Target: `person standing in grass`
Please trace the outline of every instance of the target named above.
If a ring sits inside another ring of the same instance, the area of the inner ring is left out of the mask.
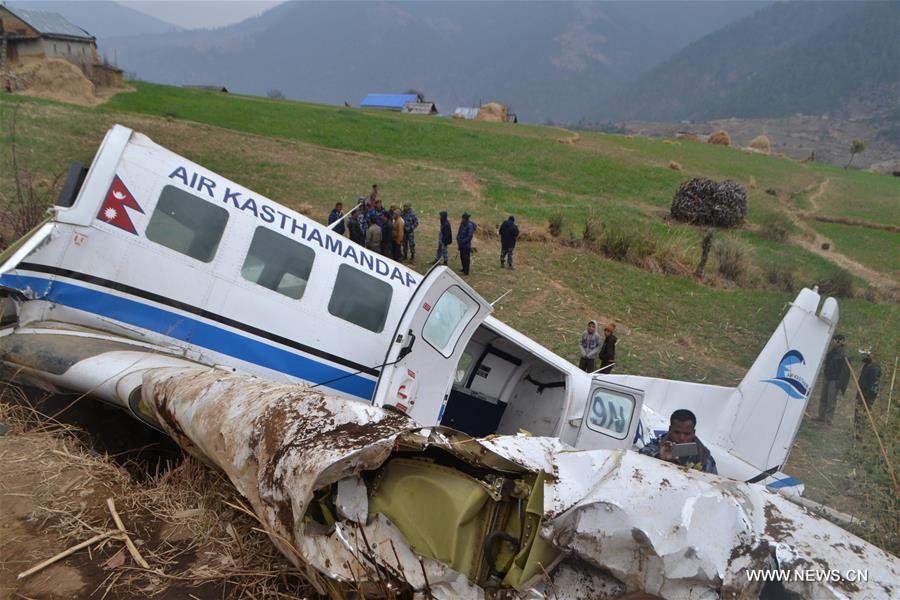
[[[381,253],[382,235],[382,230],[377,218],[378,217],[372,216],[369,220],[369,224],[366,231],[365,242],[366,248],[375,253]]]
[[[439,214],[440,221],[439,224],[439,230],[437,250],[434,262],[442,261],[442,264],[446,266],[448,263],[448,246],[452,244],[452,227],[449,221],[447,212],[442,210]]]
[[[872,349],[860,350],[863,355],[863,365],[858,379],[859,387],[856,398],[856,404],[854,414],[854,435],[857,440],[862,439],[868,417],[866,415],[866,407],[871,411],[877,398],[881,374],[881,367],[875,360],[875,355]]]
[[[402,256],[401,252],[405,236],[405,224],[399,209],[395,208],[392,211],[392,251],[391,256],[396,261],[400,261]]]
[[[471,220],[468,212],[464,212],[457,232],[457,239],[462,267],[461,271],[463,275],[470,275],[470,270],[471,254],[472,246],[471,246],[476,226]]]
[[[844,372],[847,368],[844,346],[845,337],[839,333],[833,336],[831,344],[824,361],[824,379],[819,406],[819,415],[816,420],[831,424],[836,407],[838,386],[842,378],[847,376]]]
[[[350,239],[354,242],[361,245],[365,246],[365,238],[368,222],[366,215],[365,198],[363,198],[360,203],[353,210],[347,221]]]
[[[604,327],[604,340],[598,355],[601,362],[601,373],[608,374],[612,372],[615,361],[616,347],[617,338],[614,334],[616,327],[616,323],[610,323]]]
[[[517,239],[519,235],[519,230],[515,222],[515,217],[510,215],[507,220],[502,223],[499,229],[499,233],[501,241],[500,265],[502,269],[504,265],[504,259],[506,259],[509,269],[513,271],[513,257]]]
[[[328,225],[330,225],[336,221],[341,221],[332,230],[337,234],[343,236],[345,231],[345,225],[342,219],[343,215],[343,205],[341,202],[337,202],[328,216]]]
[[[415,231],[419,223],[416,215],[412,208],[410,203],[405,203],[401,214],[404,224],[404,235],[402,245],[402,258],[404,261],[408,260],[414,263],[416,250]]]
[[[582,334],[580,338],[580,348],[581,356],[579,364],[579,368],[586,372],[590,373],[596,370],[596,358],[600,350],[601,345],[599,336],[596,332],[597,322],[594,320],[590,320],[587,325],[587,329]]]

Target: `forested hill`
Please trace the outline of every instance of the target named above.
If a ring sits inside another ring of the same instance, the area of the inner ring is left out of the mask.
[[[604,98],[689,43],[766,5],[762,2],[354,2],[286,2],[253,19],[222,29],[104,39],[105,48],[118,57],[120,67],[144,80],[170,84],[219,84],[237,92],[260,95],[277,89],[290,99],[336,104],[358,104],[367,93],[419,89],[445,113],[460,105],[470,106],[492,100],[509,103],[524,121],[537,122],[545,120],[574,121],[605,105]]]
[[[900,54],[900,2],[867,2],[791,2],[772,5],[697,41],[645,75],[610,104],[613,118],[653,120],[701,120],[730,117],[778,117],[797,113],[846,115],[864,108],[863,116],[872,116],[890,108],[896,102],[900,76],[898,61]]]

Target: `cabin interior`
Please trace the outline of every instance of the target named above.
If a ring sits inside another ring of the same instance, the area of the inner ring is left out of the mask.
[[[560,421],[564,416],[566,396],[566,374],[483,324],[471,338],[457,366],[454,381],[441,424],[477,437],[493,434],[514,434],[522,428],[538,436],[555,436]]]

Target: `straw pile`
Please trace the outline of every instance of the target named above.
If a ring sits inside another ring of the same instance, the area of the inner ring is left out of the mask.
[[[94,84],[87,79],[79,68],[70,62],[59,59],[50,59],[28,63],[18,68],[15,73],[22,94],[48,99],[89,106],[99,104],[102,100],[97,97]]]
[[[492,102],[481,106],[475,119],[481,121],[500,122],[507,122],[507,107],[503,104]]]
[[[771,146],[770,141],[768,137],[764,135],[759,135],[752,140],[749,144],[750,148],[762,153],[767,154],[771,154]]]
[[[723,130],[720,130],[710,135],[707,141],[710,144],[727,146],[731,146],[731,140],[729,134]]]

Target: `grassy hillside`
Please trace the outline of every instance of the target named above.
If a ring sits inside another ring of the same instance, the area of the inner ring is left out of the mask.
[[[118,122],[147,134],[157,142],[244,185],[323,221],[335,200],[350,201],[377,181],[388,204],[412,201],[420,217],[418,269],[423,271],[433,254],[438,210],[448,209],[454,222],[467,209],[480,226],[470,283],[490,301],[512,290],[496,307],[497,316],[572,361],[577,357],[577,337],[587,319],[616,320],[621,334],[618,371],[735,385],[768,338],[794,294],[768,279],[773,270],[793,273],[795,287],[839,276],[851,264],[867,271],[853,271],[859,297],[841,299],[841,331],[848,335],[851,349],[871,342],[880,349],[887,389],[897,348],[900,310],[883,292],[865,294],[866,279],[874,279],[881,289],[896,285],[900,234],[865,227],[865,222],[899,224],[900,179],[752,154],[704,144],[574,133],[559,129],[421,118],[139,84],[135,93],[121,94],[101,108],[90,109],[20,98],[2,102],[3,147],[9,147],[9,116],[18,104],[17,141],[37,182],[50,182],[75,158],[88,164],[108,126]],[[848,511],[866,511],[868,521],[897,525],[896,505],[884,498],[884,467],[859,459],[851,472],[849,443],[829,444],[828,439],[848,437],[851,401],[845,397],[834,429],[826,431],[804,424],[790,466],[810,483],[810,495]],[[718,274],[715,257],[707,270],[713,275],[702,283],[690,275],[699,255],[700,229],[668,222],[665,218],[672,194],[681,181],[694,176],[735,179],[749,188],[749,225],[736,232],[718,232],[715,238],[733,240],[742,247],[749,271],[737,284]],[[519,244],[517,271],[501,270],[497,264],[498,242],[489,232],[509,213],[516,214],[527,239]],[[586,223],[652,247],[613,261],[599,244],[583,241]],[[863,224],[819,231],[814,215],[851,216]],[[897,526],[871,534],[878,543],[895,548]],[[14,185],[4,156],[0,192],[9,200]],[[553,239],[546,232],[549,219],[562,217],[562,236]],[[816,233],[831,237],[832,250],[815,252]],[[772,221],[786,223],[786,240],[771,234]],[[681,173],[668,168],[671,159],[683,165]],[[889,450],[896,457],[895,436],[889,436]],[[819,474],[820,460],[834,461]],[[897,417],[883,427],[896,430]]]

